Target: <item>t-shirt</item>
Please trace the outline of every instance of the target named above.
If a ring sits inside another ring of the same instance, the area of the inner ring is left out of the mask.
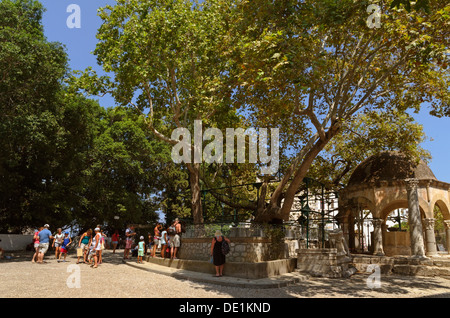
[[[56,234],[55,237],[56,243],[62,244],[61,243],[64,237],[64,234]]]
[[[62,241],[62,245],[61,247],[66,249],[67,248],[67,244],[69,244],[70,240],[70,238],[64,238],[63,243]]]
[[[47,229],[43,229],[43,230],[39,232],[39,239],[40,243],[49,243],[50,239],[50,238],[52,235],[52,233]]]
[[[139,249],[140,251],[144,251],[144,246],[145,242],[143,241],[141,241],[137,244],[139,245]]]
[[[131,229],[128,228],[125,232],[126,236],[126,240],[130,240],[131,241],[132,240],[132,236],[127,236],[127,234],[131,234],[132,233]]]
[[[88,236],[87,233],[83,238],[81,242],[81,243],[86,245],[87,244],[88,244],[91,237],[92,236]]]
[[[116,234],[116,233],[112,235],[112,241],[114,242],[118,242],[119,240],[119,234]]]
[[[165,241],[165,236],[166,238],[165,234],[167,234],[167,232],[165,229],[161,234],[161,244],[164,245],[168,242]]]
[[[37,244],[39,244],[39,238],[38,236],[35,240],[34,238],[34,243]],[[35,235],[38,235],[39,233],[39,231],[37,231],[36,230]]]

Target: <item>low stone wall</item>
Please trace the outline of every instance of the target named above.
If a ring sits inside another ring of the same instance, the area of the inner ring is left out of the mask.
[[[227,261],[224,267],[224,275],[229,276],[248,279],[258,279],[277,276],[295,271],[297,259],[283,259],[281,260],[275,260],[271,261],[254,263],[240,262],[229,262]],[[214,265],[207,261],[193,260],[152,258],[147,256],[146,261],[150,263],[173,268],[181,269],[198,272],[202,272],[211,275],[215,275],[215,270]]]
[[[402,255],[411,256],[411,249],[410,232],[385,232],[383,239],[383,249],[386,256],[391,256]]]
[[[1,238],[0,247],[6,251],[16,251],[25,250],[26,246],[31,243],[33,239],[33,235],[10,234],[9,234],[0,234],[0,240]]]
[[[253,263],[269,261],[275,258],[280,259],[297,258],[296,250],[298,247],[298,240],[286,239],[280,249],[279,253],[274,258],[274,247],[269,238],[261,237],[231,237],[230,252],[226,258],[228,262],[242,262]],[[179,259],[209,261],[212,241],[212,238],[182,238],[179,253]]]
[[[312,276],[333,278],[348,277],[357,271],[352,269],[350,271],[349,265],[351,258],[344,255],[339,255],[337,248],[324,248],[322,249],[301,249],[298,251],[297,266],[297,271],[306,273]]]
[[[418,259],[405,256],[397,256],[393,257],[366,255],[352,255],[352,265],[361,273],[367,273],[369,265],[378,265],[381,274],[388,275],[420,276],[431,277],[437,276],[446,277],[450,277],[450,257],[445,256],[423,259]]]

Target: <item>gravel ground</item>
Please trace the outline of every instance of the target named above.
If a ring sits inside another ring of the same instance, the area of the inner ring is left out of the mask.
[[[263,289],[238,288],[181,280],[168,276],[141,270],[122,263],[123,250],[119,250],[114,254],[107,250],[104,253],[104,263],[95,269],[85,264],[74,266],[76,262],[76,255],[69,255],[66,263],[57,263],[51,250],[46,255],[47,264],[31,264],[31,252],[15,254],[11,260],[0,260],[0,298],[40,297],[87,298],[95,297],[104,298],[281,298],[383,298],[450,297],[450,280],[443,278],[381,276],[381,287],[373,289],[367,287],[367,275],[357,274],[348,279],[335,279],[315,278],[290,286],[281,288]],[[79,273],[79,288],[73,285],[73,278]]]

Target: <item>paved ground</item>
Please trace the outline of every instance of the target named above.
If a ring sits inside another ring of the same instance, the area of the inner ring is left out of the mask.
[[[110,298],[262,298],[337,298],[403,298],[426,297],[450,297],[450,280],[443,278],[380,276],[381,287],[372,289],[367,286],[367,275],[354,275],[348,279],[331,279],[317,278],[301,279],[295,284],[283,287],[271,288],[259,288],[256,282],[247,281],[247,288],[224,286],[224,282],[231,283],[236,279],[229,277],[222,277],[222,284],[213,282],[215,278],[209,275],[170,269],[152,264],[136,264],[133,260],[127,264],[122,262],[123,251],[119,250],[117,255],[105,250],[104,263],[95,269],[83,263],[76,267],[76,255],[69,255],[67,263],[60,263],[56,261],[52,252],[47,253],[47,264],[34,264],[30,262],[31,252],[24,254],[15,254],[12,259],[0,261],[0,298],[50,297],[89,298],[93,297]],[[178,277],[194,279],[190,280],[174,277],[174,272],[178,272]],[[199,281],[194,278],[203,277],[208,280]],[[242,283],[242,279],[235,281]],[[277,282],[276,278],[270,281]]]

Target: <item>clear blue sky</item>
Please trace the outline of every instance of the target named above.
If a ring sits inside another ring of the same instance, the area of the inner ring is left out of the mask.
[[[101,74],[101,68],[97,65],[96,58],[90,53],[95,49],[96,41],[96,32],[101,23],[100,19],[97,15],[97,9],[108,4],[114,5],[115,1],[111,0],[73,0],[69,1],[53,0],[41,0],[46,9],[43,20],[46,35],[49,41],[56,41],[64,44],[70,59],[70,67],[75,70],[83,70],[89,66]],[[450,118],[436,118],[428,115],[428,109],[424,108],[419,114],[414,116],[418,122],[422,124],[428,137],[432,138],[432,141],[428,141],[422,146],[430,151],[433,158],[429,166],[439,180],[450,183]],[[71,4],[77,4],[80,8],[81,28],[69,28],[66,23],[67,18],[73,13],[67,11],[67,7]],[[114,102],[112,98],[106,96],[98,100],[103,107],[113,106]]]

